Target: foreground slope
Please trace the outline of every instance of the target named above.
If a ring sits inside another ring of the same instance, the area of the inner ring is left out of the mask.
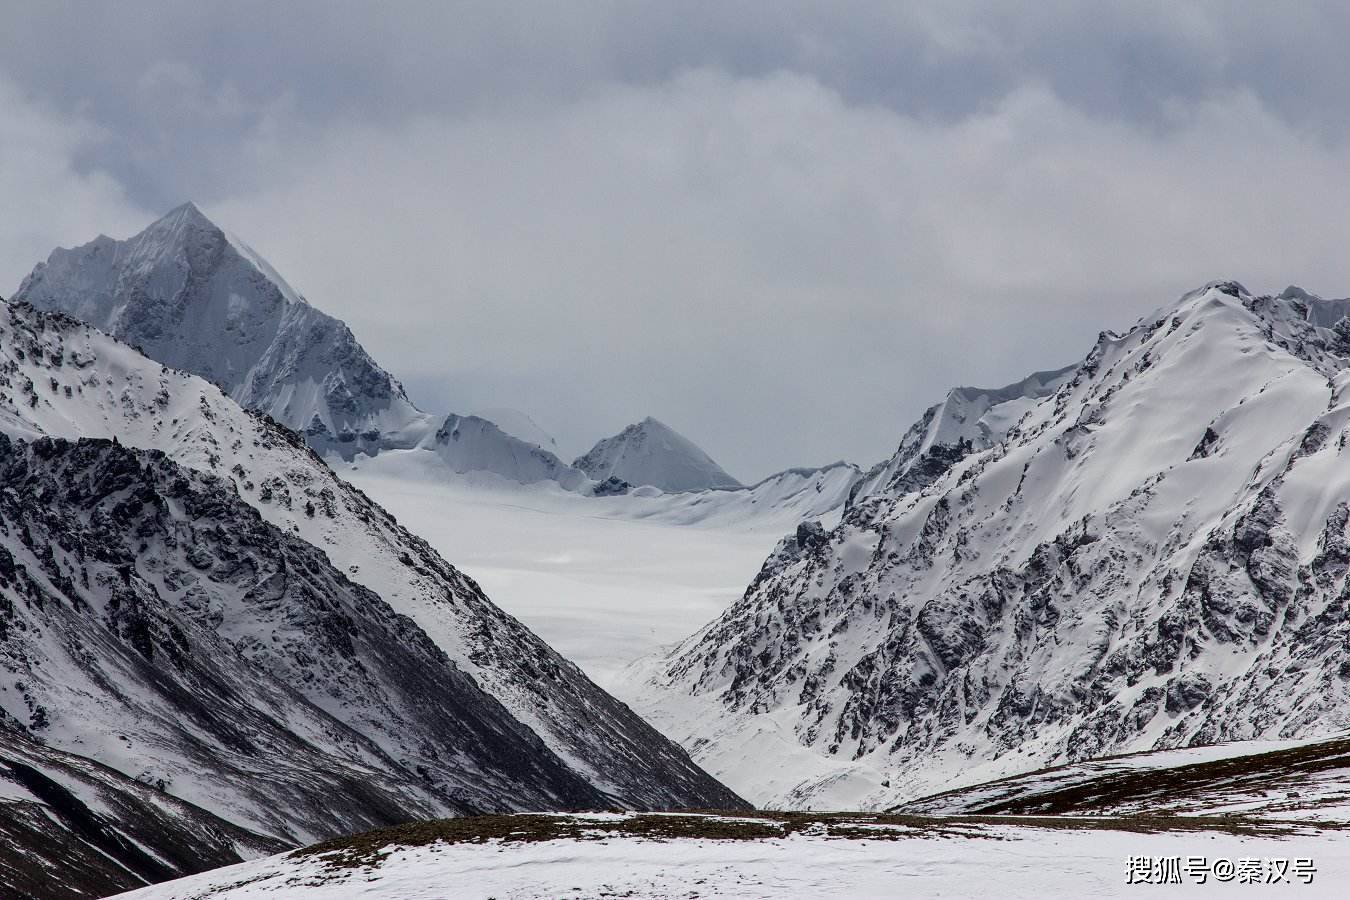
[[[1279,297],[1253,297],[1235,283],[1215,283],[1186,297],[1122,335],[1106,333],[1068,379],[1027,409],[998,442],[981,451],[970,441],[931,445],[920,457],[923,480],[900,479],[855,503],[836,530],[784,539],[740,602],[654,667],[643,708],[712,770],[757,802],[834,807],[886,805],[947,787],[1105,754],[1254,738],[1309,737],[1350,727],[1350,621],[1345,614],[1350,483],[1349,322],[1338,317],[1345,305],[1290,291]]]
[[[643,808],[737,805],[742,801],[691,763],[687,755],[487,599],[476,585],[367,497],[337,477],[295,435],[255,413],[248,413],[204,380],[155,364],[129,347],[75,320],[14,303],[0,311],[0,432],[29,441],[45,436],[118,438],[123,445],[162,450],[175,463],[219,478],[269,524],[322,550],[335,569],[415,623],[448,658],[541,739],[576,776],[618,805]]]
[[[135,900],[233,900],[282,895],[310,900],[336,900],[355,897],[406,900],[590,897],[690,898],[942,897],[984,899],[996,884],[999,897],[1136,897],[1146,889],[1126,878],[1130,859],[1142,859],[1145,875],[1153,858],[1176,859],[1177,891],[1232,893],[1235,884],[1292,885],[1300,897],[1340,897],[1350,870],[1346,832],[1290,822],[1192,817],[1075,818],[1067,817],[1006,818],[754,813],[743,815],[647,815],[517,816],[420,823],[354,837],[126,894]]]
[[[599,483],[612,479],[634,486],[653,486],[667,492],[676,492],[742,488],[741,484],[726,472],[694,443],[658,420],[648,417],[597,443],[585,454],[574,461],[572,465]]]

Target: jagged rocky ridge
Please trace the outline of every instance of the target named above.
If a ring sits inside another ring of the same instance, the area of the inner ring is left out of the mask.
[[[642,708],[716,774],[757,802],[837,808],[886,805],[940,789],[1103,754],[1252,738],[1314,736],[1350,726],[1349,588],[1350,434],[1350,322],[1345,301],[1323,301],[1292,288],[1279,297],[1254,297],[1235,283],[1215,283],[1146,318],[1125,334],[1104,333],[1087,357],[982,450],[969,435],[921,451],[923,478],[906,480],[915,462],[893,461],[902,476],[858,497],[835,530],[805,528],[782,541],[740,601],[656,666]]]
[[[743,802],[692,764],[686,755],[485,597],[474,582],[448,564],[367,497],[340,479],[294,434],[260,414],[245,411],[204,380],[154,363],[127,346],[67,316],[41,313],[26,305],[12,304],[0,311],[0,433],[31,442],[47,436],[117,438],[123,445],[163,451],[176,464],[215,477],[270,525],[322,550],[331,567],[352,582],[351,590],[373,604],[377,598],[412,623],[516,720],[531,729],[571,773],[612,804],[642,808],[733,805]]]

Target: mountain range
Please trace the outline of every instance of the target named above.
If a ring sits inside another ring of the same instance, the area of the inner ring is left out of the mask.
[[[132,238],[55,251],[0,309],[0,797],[0,832],[22,849],[0,851],[0,886],[23,893],[44,868],[62,868],[68,895],[158,880],[344,833],[416,819],[537,809],[846,808],[919,812],[1086,812],[1085,795],[1127,815],[1143,769],[1220,806],[1258,782],[1284,790],[1301,766],[1340,769],[1350,720],[1350,300],[1325,300],[1297,288],[1260,296],[1233,281],[1213,282],[1161,307],[1123,333],[1103,332],[1081,361],[993,389],[956,387],[902,434],[895,453],[865,472],[848,463],[787,470],[746,487],[682,435],[650,416],[601,441],[568,466],[529,417],[425,414],[339,321],[313,308],[259,256],[187,203]],[[631,710],[490,601],[476,584],[329,467],[412,453],[449,475],[482,472],[518,484],[547,483],[641,518],[688,524],[782,523],[787,530],[737,602],[675,648],[633,665]],[[1240,765],[1202,747],[1248,741]],[[1147,752],[1139,766],[1105,759]]]
[[[216,225],[190,202],[177,207],[133,237],[120,241],[101,235],[83,247],[56,249],[26,277],[12,298],[44,311],[63,312],[121,339],[160,363],[201,376],[246,408],[262,412],[303,435],[310,446],[326,458],[350,462],[359,457],[405,451],[429,454],[449,475],[485,471],[513,483],[553,482],[584,495],[607,495],[649,485],[671,494],[743,487],[691,441],[651,417],[603,440],[569,466],[557,456],[557,443],[524,414],[512,409],[485,410],[481,415],[434,415],[416,408],[400,382],[374,360],[344,323],[314,307],[248,244]]]

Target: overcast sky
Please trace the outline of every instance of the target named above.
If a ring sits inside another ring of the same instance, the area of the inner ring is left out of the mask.
[[[1269,292],[1294,282],[1322,295],[1350,295],[1350,53],[1350,8],[1343,4],[1130,3],[1111,13],[1103,3],[607,3],[0,3],[0,293],[7,295],[52,246],[81,244],[100,232],[124,238],[186,198],[254,246],[316,305],[346,320],[373,355],[433,412],[509,406],[529,413],[571,451],[650,413],[686,433],[741,479],[844,457],[868,465],[890,453],[906,425],[954,384],[997,385],[1080,358],[1101,329],[1122,327],[1200,283],[1227,276]]]

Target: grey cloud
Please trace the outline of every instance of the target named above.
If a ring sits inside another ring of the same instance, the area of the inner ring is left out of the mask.
[[[242,2],[231,4],[28,4],[8,10],[0,44],[0,200],[29,214],[0,224],[0,286],[7,291],[51,245],[134,231],[155,213],[190,197],[247,238],[316,303],[341,316],[429,408],[520,407],[575,447],[650,413],[684,430],[741,478],[844,456],[868,464],[888,452],[907,423],[953,383],[998,383],[1079,357],[1099,329],[1119,326],[1202,281],[1226,275],[1272,290],[1291,280],[1333,294],[1350,288],[1340,211],[1348,206],[1346,59],[1336,46],[1350,13],[1331,3],[1242,10],[1215,3],[1049,3],[367,4]]]
[[[808,74],[852,103],[876,103],[903,114],[949,121],[988,107],[1027,83],[1042,83],[1083,113],[1166,128],[1179,105],[1242,90],[1256,96],[1274,115],[1300,127],[1337,135],[1344,132],[1350,98],[1343,89],[1350,65],[1339,44],[1350,23],[1350,9],[1335,3],[1233,6],[1216,2],[1108,4],[1090,2],[1002,3],[708,3],[602,2],[581,4],[260,2],[85,4],[71,1],[12,5],[0,41],[0,67],[26,91],[107,128],[114,140],[98,157],[83,161],[115,172],[143,202],[161,206],[189,193],[209,202],[251,185],[232,157],[253,129],[283,131],[347,120],[389,125],[414,116],[465,116],[507,105],[548,105],[575,100],[600,84],[654,85],[689,69],[712,68],[740,77],[762,77],[781,70]]]

